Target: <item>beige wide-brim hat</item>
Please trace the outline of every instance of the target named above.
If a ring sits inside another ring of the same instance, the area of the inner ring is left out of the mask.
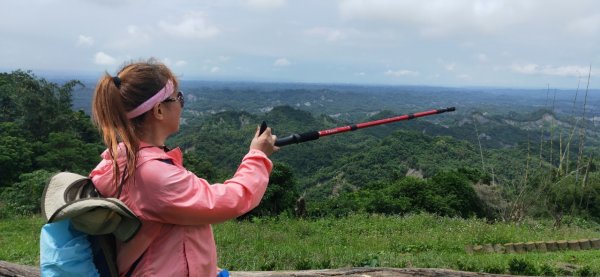
[[[74,228],[80,231],[91,235],[114,234],[117,239],[125,242],[131,239],[139,230],[141,226],[141,222],[129,208],[121,201],[115,198],[106,198],[100,197],[93,184],[90,179],[84,176],[68,172],[62,172],[53,176],[45,188],[42,198],[42,212],[48,223],[54,222],[66,219],[70,219]]]

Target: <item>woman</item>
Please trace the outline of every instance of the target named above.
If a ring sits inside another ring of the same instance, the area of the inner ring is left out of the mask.
[[[102,155],[102,160],[90,175],[99,192],[106,197],[118,197],[142,220],[142,227],[135,237],[127,242],[117,242],[117,262],[120,275],[143,276],[217,276],[217,254],[211,224],[225,221],[244,214],[258,205],[266,189],[272,167],[268,156],[279,149],[274,144],[276,138],[268,127],[260,136],[258,129],[250,144],[250,148],[233,177],[222,184],[211,185],[182,166],[182,153],[179,149],[169,150],[165,145],[165,140],[179,129],[180,116],[184,105],[184,96],[178,89],[178,81],[166,66],[154,60],[145,62],[133,63],[122,68],[116,76],[112,77],[107,74],[100,79],[95,89],[92,108],[93,118],[101,133],[107,149]]]

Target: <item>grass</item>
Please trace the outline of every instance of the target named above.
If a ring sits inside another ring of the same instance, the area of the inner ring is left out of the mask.
[[[573,225],[555,229],[550,221],[530,221],[518,225],[503,223],[490,224],[478,219],[467,219],[447,218],[424,214],[400,217],[369,215],[356,215],[340,219],[297,220],[285,218],[261,219],[251,223],[230,221],[215,226],[214,231],[218,247],[219,265],[232,270],[283,270],[337,268],[355,266],[443,268],[494,273],[547,273],[554,272],[559,275],[569,274],[570,267],[600,273],[600,254],[598,250],[516,254],[467,254],[464,249],[465,245],[495,243],[580,239],[600,237],[600,230],[595,226],[580,227]]]
[[[26,217],[22,218],[18,218],[0,219],[0,260],[7,261],[20,264],[33,265],[39,264],[39,239],[41,227],[45,221],[40,217]]]
[[[600,237],[600,228],[594,224],[578,222],[557,229],[553,228],[550,221],[529,221],[519,224],[497,223],[491,224],[479,219],[468,219],[448,218],[425,214],[403,216],[353,215],[346,218],[332,219],[300,220],[284,217],[255,219],[250,222],[229,221],[214,226],[219,258],[219,266],[235,271],[294,270],[371,266],[376,267],[394,267],[445,268],[480,272],[542,275],[591,275],[600,273],[600,250],[513,254],[467,254],[464,250],[465,245],[495,243],[580,239]],[[38,237],[42,219],[34,218],[6,219],[0,220],[0,259],[16,263],[34,265],[39,263]]]

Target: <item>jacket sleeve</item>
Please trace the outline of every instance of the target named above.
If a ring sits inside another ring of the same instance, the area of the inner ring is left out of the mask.
[[[141,213],[141,219],[161,222],[169,224],[186,225],[211,224],[228,220],[244,214],[257,206],[266,190],[273,164],[262,151],[251,150],[243,159],[239,167],[233,177],[222,184],[216,184],[212,185],[183,168],[156,160],[147,162],[140,166],[136,175],[135,188],[136,193],[130,194]]]

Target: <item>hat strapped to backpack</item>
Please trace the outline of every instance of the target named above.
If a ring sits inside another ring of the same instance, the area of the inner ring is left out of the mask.
[[[48,223],[56,222],[65,219],[70,219],[74,228],[86,234],[95,235],[112,234],[119,240],[125,242],[131,239],[138,232],[141,227],[141,222],[136,216],[123,202],[116,198],[107,198],[101,197],[90,179],[84,176],[68,172],[62,172],[53,176],[45,188],[42,197],[42,212]]]

